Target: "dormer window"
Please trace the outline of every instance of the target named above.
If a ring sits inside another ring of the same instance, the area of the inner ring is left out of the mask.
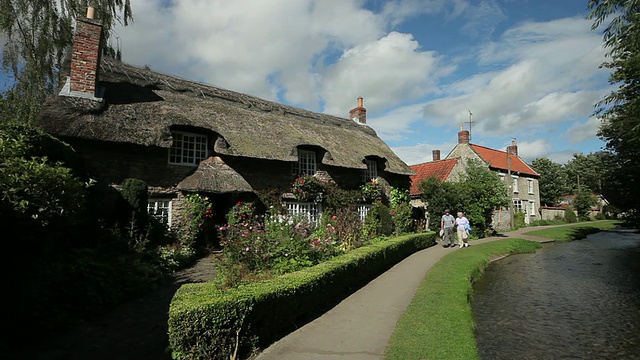
[[[362,179],[365,183],[377,178],[378,177],[377,166],[377,162],[373,160],[367,160],[369,159],[365,160],[365,162],[367,167],[368,168],[363,170],[363,177]]]
[[[200,162],[208,157],[208,136],[198,134],[183,132],[172,131],[173,142],[169,151],[169,164],[186,165],[198,165]]]
[[[315,175],[317,169],[316,164],[316,155],[315,151],[308,150],[298,149],[298,162],[293,164],[293,175],[307,175],[311,176]]]

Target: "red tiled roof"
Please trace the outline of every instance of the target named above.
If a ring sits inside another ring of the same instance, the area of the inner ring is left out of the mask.
[[[507,171],[509,167],[507,159],[507,152],[493,149],[473,144],[469,144],[472,148],[481,158],[489,163],[491,168],[493,168]],[[530,167],[517,156],[511,156],[511,171],[538,177],[540,175]]]
[[[448,159],[424,163],[410,166],[412,170],[417,174],[410,177],[411,183],[410,195],[420,195],[421,193],[418,188],[418,184],[422,181],[427,179],[430,177],[435,177],[442,181],[445,181],[451,172],[456,163],[458,162],[459,158],[452,159]]]

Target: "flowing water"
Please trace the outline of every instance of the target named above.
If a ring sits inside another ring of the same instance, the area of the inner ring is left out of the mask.
[[[625,230],[601,232],[573,242],[547,244],[534,254],[514,255],[492,263],[474,286],[474,297],[472,305],[476,326],[476,335],[480,358],[484,360],[567,359],[640,359],[640,235]]]

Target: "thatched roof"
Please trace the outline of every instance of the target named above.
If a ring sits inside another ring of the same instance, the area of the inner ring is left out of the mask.
[[[200,163],[197,170],[191,175],[182,180],[177,186],[177,190],[198,191],[203,191],[216,193],[239,192],[252,192],[253,190],[247,181],[238,173],[226,164],[220,157],[212,156]]]
[[[148,69],[135,67],[109,58],[103,58],[99,75],[100,85],[105,88],[104,99],[101,103],[85,99],[63,96],[53,96],[45,103],[39,125],[56,136],[71,137],[163,147],[171,147],[171,130],[181,126],[210,133],[216,138],[214,150],[219,154],[286,161],[297,161],[297,147],[301,145],[317,146],[327,151],[322,161],[324,164],[350,168],[365,169],[364,159],[370,155],[386,160],[385,171],[398,174],[412,175],[413,171],[378,137],[373,129],[348,119],[313,112],[261,99],[247,95],[157,73]]]

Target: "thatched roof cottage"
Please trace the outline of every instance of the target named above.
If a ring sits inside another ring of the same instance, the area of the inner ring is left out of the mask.
[[[66,65],[67,81],[60,93],[47,99],[38,124],[46,131],[70,143],[85,160],[87,169],[91,175],[117,187],[125,178],[138,178],[148,183],[150,191],[150,210],[159,213],[170,225],[173,212],[179,211],[180,200],[185,193],[205,193],[215,197],[215,203],[224,207],[259,190],[273,188],[288,189],[295,177],[302,174],[317,176],[345,188],[355,188],[374,177],[384,184],[408,189],[413,172],[377,135],[366,123],[366,111],[361,97],[348,119],[313,112],[261,99],[248,95],[170,76],[101,56],[102,28],[92,18],[78,18],[72,53]],[[292,204],[290,210],[299,212],[312,211],[309,204]]]

